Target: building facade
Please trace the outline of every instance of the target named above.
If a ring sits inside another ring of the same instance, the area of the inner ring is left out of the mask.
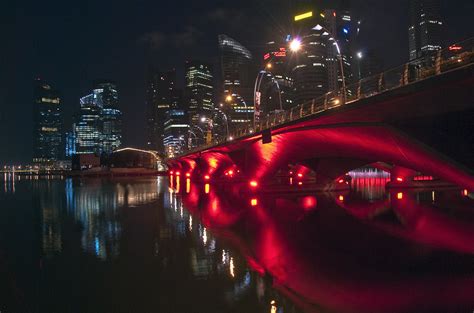
[[[182,153],[186,151],[189,143],[188,139],[189,137],[189,118],[184,110],[180,109],[171,109],[167,111],[166,119],[164,125],[164,143],[165,153],[166,157],[171,158]]]
[[[164,72],[158,71],[157,69],[151,68],[148,73],[146,91],[147,121],[147,148],[151,150],[157,151],[163,154],[165,153],[164,144],[164,130],[167,112],[173,108],[177,108],[181,97],[180,93],[176,88],[176,72],[174,69],[170,71]]]
[[[95,153],[96,154],[105,153],[109,154],[119,148],[122,143],[122,113],[118,107],[118,91],[115,83],[106,81],[95,83],[91,94],[85,96],[80,99],[80,110],[74,126],[74,132],[76,140],[76,153],[83,154]]]
[[[185,90],[184,97],[189,119],[189,125],[198,126],[207,130],[209,127],[209,123],[201,122],[202,118],[206,121],[211,120],[214,110],[213,96],[214,96],[213,80],[212,65],[199,61],[187,61],[185,65]]]
[[[410,0],[410,13],[409,11],[410,23],[408,28],[409,42],[409,58],[412,60],[422,57],[441,49],[443,45],[443,36],[442,36],[444,25],[441,17],[440,4],[440,0]]]
[[[233,125],[244,124],[248,124],[253,121],[254,107],[254,85],[258,71],[254,63],[253,57],[249,50],[235,40],[226,35],[222,34],[218,36],[219,51],[219,55],[221,66],[221,73],[223,81],[223,89],[224,93],[222,99],[223,106],[222,109],[227,115],[229,123]]]
[[[47,83],[40,79],[35,80],[34,107],[34,112],[33,161],[35,163],[50,163],[61,159],[64,151],[62,136],[62,126],[61,103],[61,99],[58,91],[54,89]]]

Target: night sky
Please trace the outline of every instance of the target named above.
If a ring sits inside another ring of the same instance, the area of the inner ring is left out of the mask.
[[[223,32],[244,44],[253,52],[257,53],[265,42],[273,39],[271,35],[286,34],[290,0],[198,1],[160,1],[136,0],[132,1],[86,0],[67,1],[63,0],[4,0],[0,6],[0,33],[1,37],[0,56],[0,163],[29,162],[32,156],[32,125],[33,81],[35,77],[42,77],[62,93],[66,129],[71,126],[72,114],[79,108],[79,98],[90,91],[93,80],[108,79],[117,81],[120,94],[120,106],[124,113],[124,145],[141,146],[145,143],[145,69],[148,62],[156,64],[164,70],[174,68],[183,76],[184,60],[194,58],[213,62],[217,55],[217,35]],[[408,57],[408,0],[353,0],[353,16],[359,16],[362,21],[361,45],[363,49],[372,48],[383,58],[385,68],[403,63]],[[443,11],[446,27],[447,42],[455,42],[473,36],[474,0],[443,0]]]

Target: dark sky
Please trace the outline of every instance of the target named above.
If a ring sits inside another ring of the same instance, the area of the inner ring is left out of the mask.
[[[88,93],[95,79],[111,79],[118,83],[120,95],[120,104],[124,114],[124,140],[126,145],[141,146],[144,142],[144,122],[145,118],[144,83],[146,63],[150,61],[164,69],[177,68],[181,74],[185,59],[196,58],[214,62],[217,54],[217,34],[225,33],[238,40],[253,51],[259,51],[263,43],[271,39],[271,34],[286,34],[290,0],[199,1],[184,0],[164,1],[134,0],[126,1],[114,0],[77,0],[73,1],[57,0],[3,0],[0,5],[0,156],[0,164],[31,161],[32,128],[33,80],[37,76],[45,79],[62,93],[66,127],[70,127],[71,116],[79,108],[78,98]],[[365,49],[372,48],[382,57],[386,67],[398,65],[407,59],[408,0],[353,0],[353,15],[361,16],[362,24],[361,46]],[[442,0],[447,42],[453,42],[473,36],[474,0]]]

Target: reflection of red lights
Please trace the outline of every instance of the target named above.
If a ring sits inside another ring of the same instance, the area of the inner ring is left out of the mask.
[[[403,194],[404,193],[400,192],[398,193],[397,194],[397,199],[399,200],[403,199]]]
[[[303,198],[302,201],[303,208],[306,210],[314,209],[316,207],[317,203],[317,201],[315,197],[313,196],[307,196]]]
[[[254,180],[251,180],[253,181],[249,181],[251,182],[249,183],[251,187],[255,188],[258,187],[258,182]]]
[[[415,181],[433,181],[434,179],[434,177],[432,176],[416,176],[412,179]]]
[[[291,186],[292,184],[293,186],[293,179],[291,176],[289,180]]]
[[[251,206],[257,206],[258,204],[258,200],[256,198],[252,198],[250,202]]]
[[[344,201],[344,196],[343,195],[339,195],[338,200],[340,201]]]
[[[210,176],[209,175],[205,175],[204,178],[205,180],[209,180],[210,178]]]
[[[403,182],[403,178],[399,177],[398,177],[395,179],[399,182]]]

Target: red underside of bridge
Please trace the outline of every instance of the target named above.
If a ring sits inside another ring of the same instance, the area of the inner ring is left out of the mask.
[[[288,164],[303,164],[326,177],[334,179],[352,169],[377,162],[381,162],[413,170],[420,173],[437,177],[474,191],[474,179],[469,170],[414,138],[391,126],[392,121],[445,114],[455,112],[462,112],[473,108],[474,66],[462,69],[365,99],[271,129],[272,143],[262,144],[261,133],[168,161],[170,168],[178,168],[191,172],[197,169],[201,175],[221,176],[229,168],[240,169],[246,176],[261,180],[268,179],[280,169],[287,168]]]

